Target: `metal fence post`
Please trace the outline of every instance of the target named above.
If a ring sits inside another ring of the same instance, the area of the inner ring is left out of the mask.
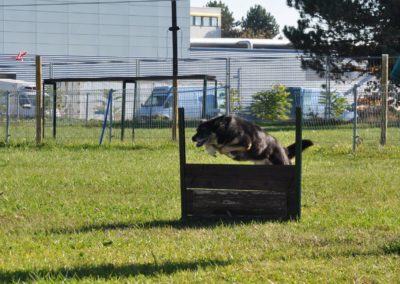
[[[331,119],[332,97],[330,81],[330,58],[328,55],[326,58],[326,99],[327,97],[325,104],[325,119]]]
[[[21,120],[20,119],[20,95],[18,91],[16,93],[16,101],[17,109],[16,107],[17,113],[17,121]]]
[[[295,162],[296,182],[295,180],[296,186],[296,199],[297,201],[295,209],[295,216],[290,216],[291,219],[299,220],[301,216],[301,203],[302,181],[302,134],[303,120],[302,107],[296,107],[296,125],[295,137],[296,144],[295,151]]]
[[[122,105],[121,122],[121,141],[124,141],[125,128],[126,104],[126,81],[124,81],[122,87]]]
[[[135,129],[136,123],[137,109],[140,102],[139,85],[138,86],[139,82],[135,80],[134,85],[133,109],[132,122],[132,141],[134,140],[135,136]],[[141,74],[140,67],[140,59],[136,59],[136,76],[137,78],[140,77],[140,72]]]
[[[9,114],[10,104],[10,94],[8,91],[6,94],[6,125],[5,144],[8,145],[9,139],[9,128],[10,118]]]
[[[357,105],[358,89],[358,85],[356,84],[353,88],[353,92],[354,102],[353,107],[354,105],[353,113],[354,111],[353,124],[353,145],[352,149],[354,154],[356,152],[357,140]]]
[[[89,93],[86,93],[86,102],[85,115],[85,119],[86,125],[88,125],[89,107]]]
[[[207,95],[207,79],[204,79],[203,82],[203,90],[202,107],[202,114],[201,116],[204,120],[206,117],[206,111]]]
[[[132,125],[132,141],[134,140],[135,136],[135,128],[136,124],[135,122],[137,114],[136,115],[137,105],[138,87],[138,83],[139,82],[135,81],[134,86],[134,90],[133,107]]]
[[[230,73],[231,65],[231,60],[232,59],[228,58],[226,60],[226,76],[225,91],[225,95],[226,103],[225,101],[226,107],[226,115],[229,115],[230,113],[230,83],[231,71]]]
[[[57,87],[56,83],[53,83],[53,118],[53,139],[56,139],[57,129]]]

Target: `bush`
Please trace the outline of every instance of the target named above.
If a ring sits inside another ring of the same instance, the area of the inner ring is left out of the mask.
[[[290,94],[285,86],[278,84],[273,86],[271,90],[262,91],[257,93],[253,96],[253,101],[250,108],[252,113],[258,118],[268,120],[287,120],[289,117],[290,110],[292,106],[291,101],[289,97]]]

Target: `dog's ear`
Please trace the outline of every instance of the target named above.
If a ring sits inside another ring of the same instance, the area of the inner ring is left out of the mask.
[[[221,120],[221,124],[223,124],[225,126],[229,124],[231,122],[232,118],[233,117],[227,116],[223,116]]]
[[[229,116],[222,116],[218,121],[215,126],[216,126],[216,129],[225,130],[228,126],[232,118]]]

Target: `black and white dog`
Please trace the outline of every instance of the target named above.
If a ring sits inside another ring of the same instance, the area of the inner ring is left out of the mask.
[[[229,115],[230,116],[220,116],[209,120],[202,123],[198,126],[196,134],[192,137],[192,141],[195,142],[197,147],[204,146],[209,154],[215,156],[217,152],[228,156],[237,161],[252,161],[256,164],[273,165],[291,165],[291,160],[295,155],[295,144],[285,147],[281,146],[275,138],[269,134],[264,132],[259,126],[238,117]],[[303,150],[313,145],[312,140],[302,140],[302,148]]]

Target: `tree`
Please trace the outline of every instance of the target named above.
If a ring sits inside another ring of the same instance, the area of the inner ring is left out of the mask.
[[[288,119],[291,107],[291,100],[289,97],[290,94],[285,86],[278,84],[273,86],[271,90],[263,91],[256,93],[253,97],[253,101],[250,108],[252,112],[257,117],[261,119],[274,120],[284,120]]]
[[[325,105],[325,109],[324,116],[325,119],[332,119],[330,118],[338,119],[346,110],[349,106],[349,104],[346,98],[345,97],[341,97],[338,92],[336,92],[322,91],[319,99],[319,103]]]
[[[242,18],[241,27],[242,25],[242,37],[263,38],[269,39],[274,37],[279,34],[279,26],[277,23],[275,18],[269,13],[260,5],[256,5],[253,7],[251,7],[247,13],[246,18]]]
[[[206,5],[206,7],[220,7],[221,9],[221,36],[224,37],[237,37],[239,32],[235,30],[236,25],[235,20],[233,16],[233,12],[229,10],[228,6],[221,1],[209,1]]]
[[[333,79],[341,79],[346,71],[368,71],[369,61],[364,65],[360,64],[362,57],[380,56],[383,52],[392,55],[400,54],[400,5],[399,0],[355,0],[351,1],[345,0],[328,1],[324,0],[287,0],[288,6],[296,8],[300,13],[297,27],[291,27],[285,26],[283,31],[285,35],[293,44],[296,49],[303,51],[302,64],[304,68],[310,68],[318,72],[321,76],[325,76],[326,68],[326,58],[329,57],[329,73]]]

